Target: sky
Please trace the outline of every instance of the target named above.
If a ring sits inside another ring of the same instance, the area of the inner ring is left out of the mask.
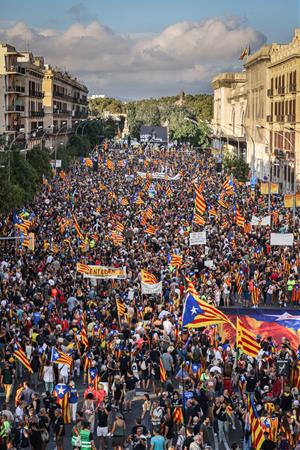
[[[192,94],[211,91],[211,80],[219,71],[242,70],[242,64],[238,58],[241,50],[247,46],[253,51],[266,43],[291,41],[295,28],[299,27],[299,0],[191,0],[113,0],[53,0],[49,1],[41,0],[1,0],[0,29],[0,41],[14,45],[19,51],[30,50],[36,55],[43,55],[47,63],[66,69],[85,82],[92,94],[101,94],[122,98],[142,98],[176,94],[182,91]]]

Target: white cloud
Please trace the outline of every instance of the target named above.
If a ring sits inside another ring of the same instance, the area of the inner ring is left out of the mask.
[[[0,40],[15,45],[18,50],[24,49],[24,38],[35,55],[43,55],[48,63],[64,67],[86,82],[91,93],[103,92],[107,94],[125,97],[138,97],[174,94],[181,90],[194,93],[202,90],[209,91],[211,78],[219,71],[241,68],[238,57],[243,47],[250,45],[253,50],[266,42],[264,35],[248,25],[245,19],[233,17],[228,18],[212,17],[199,22],[182,22],[169,26],[159,33],[132,33],[128,35],[118,34],[96,20],[85,25],[74,22],[66,31],[33,29],[21,22],[13,24],[9,27],[0,27]]]

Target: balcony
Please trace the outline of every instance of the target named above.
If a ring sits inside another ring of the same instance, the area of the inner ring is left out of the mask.
[[[268,89],[267,92],[267,96],[269,97],[273,97],[274,94],[273,89]]]
[[[61,99],[68,101],[73,102],[73,97],[65,93],[58,91],[53,91],[53,96],[58,98]]]
[[[287,115],[287,121],[290,123],[295,123],[296,121],[296,116],[293,114],[289,114],[291,115]]]
[[[34,118],[44,117],[44,110],[40,110],[42,111],[29,111],[28,116]]]
[[[24,112],[25,108],[24,105],[8,105],[5,112],[8,113],[20,113]]]
[[[266,119],[268,123],[273,123],[273,116],[271,115],[267,115],[267,118]]]
[[[296,84],[290,84],[289,87],[289,92],[291,93],[295,93],[297,92],[297,88]]]
[[[25,75],[25,68],[22,67],[18,65],[13,65],[9,67],[8,66],[6,73],[9,74],[21,75]]]
[[[53,109],[53,115],[57,117],[67,116],[71,116],[71,111],[65,110]]]
[[[284,86],[279,86],[278,89],[278,94],[280,95],[284,95],[285,94],[285,90]]]
[[[8,86],[6,89],[6,94],[25,94],[25,87],[21,86]]]
[[[279,122],[284,122],[284,115],[277,115],[276,117],[276,121]]]
[[[32,97],[39,98],[43,98],[44,96],[44,92],[40,91],[35,91],[29,90],[29,96]]]
[[[72,118],[87,118],[88,114],[87,112],[81,111],[72,111]]]

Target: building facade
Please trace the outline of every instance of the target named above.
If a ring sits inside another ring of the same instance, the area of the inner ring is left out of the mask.
[[[293,192],[295,186],[294,182],[296,178],[299,186],[300,178],[300,38],[300,29],[296,29],[292,41],[287,44],[273,44],[264,46],[246,59],[243,72],[245,79],[239,86],[243,89],[245,96],[243,100],[246,105],[240,127],[247,145],[246,160],[259,178],[279,182],[284,192]],[[224,75],[229,79],[229,74],[220,74],[212,80],[212,84],[214,91],[214,115],[213,124],[216,131],[216,123],[219,123],[219,128],[228,127],[228,120],[232,125],[232,99],[229,94],[229,86],[226,95],[222,94],[220,86]],[[237,130],[231,129],[232,133],[237,137]],[[238,74],[231,74],[233,78]]]
[[[65,143],[80,122],[87,119],[88,115],[87,87],[75,77],[66,72],[44,64],[44,57],[34,57],[31,52],[18,52],[13,46],[6,44],[0,44],[0,135],[5,136],[7,140],[18,138],[25,141],[23,145],[27,148],[44,143],[48,146],[55,147],[61,142]]]
[[[222,73],[213,79],[212,84],[214,91],[214,114],[212,122],[215,140],[214,145],[217,148],[223,148],[224,144],[230,150],[234,151],[241,157],[246,158],[246,140],[244,134],[243,126],[247,105],[247,100],[245,84],[246,82],[246,74],[243,72],[235,73]]]

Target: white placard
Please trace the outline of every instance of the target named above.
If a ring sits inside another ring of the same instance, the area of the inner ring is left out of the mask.
[[[189,236],[189,244],[190,246],[197,245],[206,245],[206,231],[201,231],[203,232],[191,232]]]
[[[150,173],[151,179],[161,179],[169,181],[176,181],[180,179],[181,177],[181,175],[180,174],[176,174],[174,177],[170,176],[163,172],[152,172],[154,173]],[[143,172],[137,172],[137,175],[141,178],[147,178],[147,173]]]
[[[294,238],[292,233],[271,233],[270,241],[270,245],[273,246],[293,246],[293,244]]]
[[[143,294],[159,295],[162,294],[162,282],[156,283],[157,284],[152,284],[141,282],[142,295]]]
[[[211,269],[214,269],[215,265],[214,267],[214,263],[213,260],[207,260],[205,261],[204,262],[204,266]]]
[[[59,159],[55,160],[51,160],[50,163],[51,168],[61,168],[62,166],[62,160],[58,160]]]
[[[266,216],[262,218],[256,217],[257,216],[252,216],[251,223],[252,226],[270,226],[271,224],[271,216]]]

